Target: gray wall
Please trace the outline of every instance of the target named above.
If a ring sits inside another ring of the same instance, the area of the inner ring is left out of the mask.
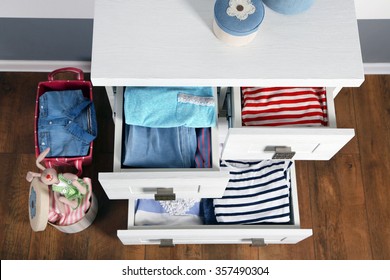
[[[0,18],[0,60],[62,60],[91,61],[93,19],[40,19]]]
[[[91,55],[92,43],[93,19],[31,19],[9,18],[0,18],[0,60],[60,60],[91,61]],[[368,63],[390,63],[390,19],[386,20],[359,20],[358,23],[362,50],[363,62]]]
[[[390,18],[385,20],[359,20],[358,23],[361,46],[362,51],[363,61],[367,63],[390,63]]]

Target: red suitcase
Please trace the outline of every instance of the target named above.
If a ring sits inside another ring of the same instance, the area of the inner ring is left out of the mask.
[[[43,151],[39,151],[37,128],[38,130],[39,103],[39,97],[43,94],[48,91],[77,90],[82,90],[84,96],[92,101],[93,97],[92,86],[91,82],[84,80],[84,74],[81,69],[71,67],[63,68],[55,70],[48,75],[48,81],[38,83],[35,111],[34,133],[35,141],[35,151],[36,157]],[[93,143],[91,141],[88,154],[86,156],[70,157],[48,157],[43,160],[43,162],[47,167],[64,166],[74,165],[78,171],[76,175],[80,176],[82,172],[82,166],[91,164],[92,160]],[[57,74],[69,72],[77,74],[77,80],[56,80],[54,79]]]

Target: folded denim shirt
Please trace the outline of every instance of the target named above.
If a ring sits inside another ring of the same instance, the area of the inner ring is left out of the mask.
[[[92,101],[84,97],[81,90],[66,90],[62,91],[48,91],[39,97],[39,101],[38,132],[38,145],[41,152],[50,146],[50,151],[47,157],[65,157],[84,156],[88,155],[90,144],[97,136],[97,126],[95,109]]]

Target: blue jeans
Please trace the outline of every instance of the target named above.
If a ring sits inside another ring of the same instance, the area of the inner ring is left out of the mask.
[[[129,125],[125,125],[124,155],[123,165],[132,167],[153,168],[188,168],[195,167],[195,155],[197,144],[196,133],[194,128],[181,127],[169,128],[152,128]]]
[[[97,132],[96,112],[92,101],[84,97],[81,90],[67,90],[63,91],[50,91],[45,93],[39,97],[38,135],[38,142],[40,153],[50,146],[50,152],[46,157],[65,157],[84,156],[88,155],[90,143],[96,138]]]

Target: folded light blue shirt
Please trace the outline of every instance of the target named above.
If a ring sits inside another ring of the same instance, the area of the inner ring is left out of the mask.
[[[133,125],[156,128],[166,128],[183,126],[195,128],[212,127],[216,125],[216,111],[212,87],[126,87],[124,98],[124,106],[125,120],[126,124]]]

